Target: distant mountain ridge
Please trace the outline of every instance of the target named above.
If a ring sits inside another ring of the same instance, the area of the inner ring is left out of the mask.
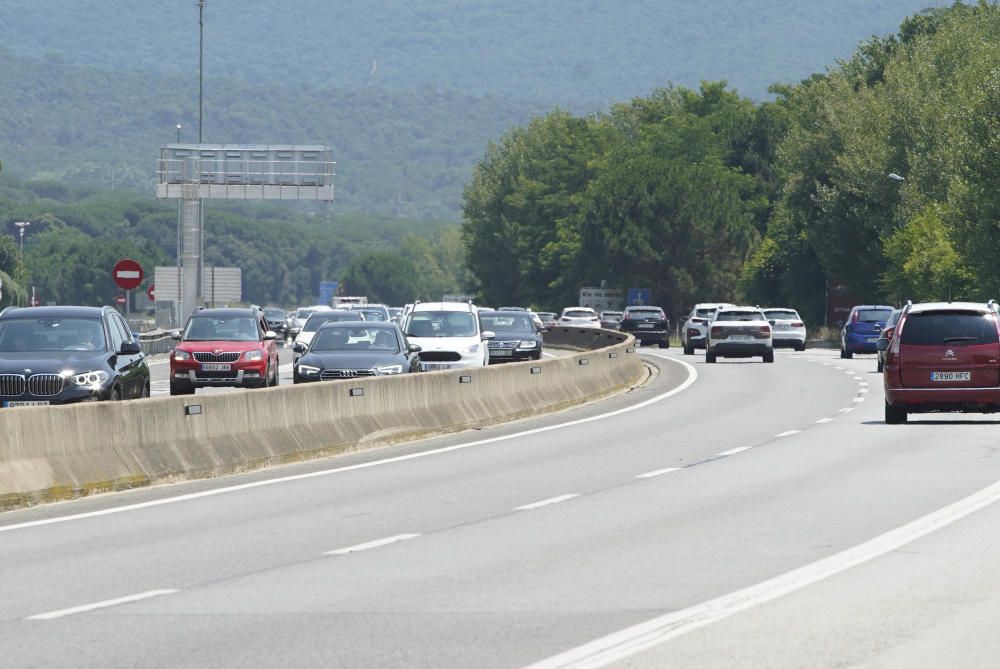
[[[846,56],[871,35],[895,32],[902,19],[925,8],[950,5],[952,0],[749,0],[625,0],[511,0],[503,3],[478,0],[422,0],[418,2],[318,0],[208,0],[205,12],[205,59],[207,76],[254,81],[302,82],[324,87],[355,88],[370,86],[411,90],[423,86],[533,100],[549,105],[595,109],[642,94],[670,82],[694,88],[701,80],[725,79],[743,95],[761,99],[771,83],[794,83]],[[60,54],[67,62],[94,65],[106,70],[137,69],[196,77],[198,58],[198,12],[196,0],[128,0],[50,0],[23,4],[0,15],[0,45],[20,55]]]

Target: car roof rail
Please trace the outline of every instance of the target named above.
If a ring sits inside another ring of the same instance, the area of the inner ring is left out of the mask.
[[[989,299],[991,300],[988,300],[987,305],[992,311],[996,311],[1000,310],[998,306],[997,300],[993,299]],[[0,313],[1,316],[3,314],[1,313]]]

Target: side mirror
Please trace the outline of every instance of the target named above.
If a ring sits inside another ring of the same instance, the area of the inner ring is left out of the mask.
[[[182,337],[181,332],[179,331],[173,331],[170,336],[173,340],[181,341]]]
[[[775,326],[776,325],[776,321],[774,320],[770,320],[768,321],[771,326]]]
[[[497,335],[491,331],[483,331],[481,336],[481,340],[486,341],[494,339]]]
[[[121,346],[120,353],[127,355],[134,355],[138,354],[142,352],[141,345],[138,341],[129,341],[127,342],[123,342]]]
[[[414,353],[419,353],[422,351],[422,347],[420,345],[414,344],[409,344],[408,349],[409,352]]]
[[[265,333],[264,338],[264,340],[276,340],[278,337],[275,331],[271,330],[269,330]]]
[[[293,352],[302,354],[306,353],[307,349],[306,345],[301,342],[295,342],[293,345]]]
[[[876,347],[878,351],[882,351],[883,352],[887,351],[891,343],[889,339],[880,339],[876,343]]]

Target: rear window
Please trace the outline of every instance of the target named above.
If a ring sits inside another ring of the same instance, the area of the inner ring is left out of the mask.
[[[697,309],[695,313],[696,317],[709,319],[716,313],[717,309],[715,308],[708,309]]]
[[[764,312],[767,319],[772,320],[801,320],[797,312],[793,310],[768,310]]]
[[[567,310],[564,314],[564,316],[572,318],[591,318],[595,316],[594,312],[582,310]]]
[[[648,318],[661,318],[665,315],[662,310],[657,308],[653,309],[631,309],[627,312],[629,317]]]
[[[945,311],[911,314],[906,318],[900,340],[902,344],[919,345],[945,345],[950,346],[959,345],[992,344],[998,343],[998,336],[995,319],[992,315],[975,312]]]
[[[747,312],[721,311],[715,320],[722,321],[757,321],[766,320],[761,312]]]
[[[856,320],[862,322],[885,322],[891,314],[892,310],[882,310],[864,309],[858,311]]]

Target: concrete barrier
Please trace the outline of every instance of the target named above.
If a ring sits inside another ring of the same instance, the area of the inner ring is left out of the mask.
[[[0,410],[0,508],[9,508],[180,479],[213,476],[270,465],[385,445],[550,412],[610,394],[640,382],[646,372],[629,336],[617,332],[561,328],[545,335],[549,345],[586,349],[567,357],[465,370],[343,380],[244,392],[149,399],[140,401]]]

